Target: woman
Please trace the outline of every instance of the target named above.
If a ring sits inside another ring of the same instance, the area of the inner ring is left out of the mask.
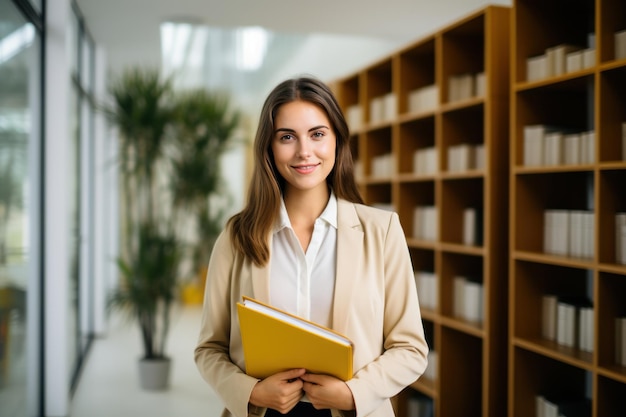
[[[354,179],[348,127],[336,100],[326,85],[312,77],[283,81],[268,96],[263,106],[255,142],[255,162],[247,203],[243,210],[231,218],[215,245],[209,265],[199,342],[195,350],[195,360],[202,376],[220,396],[226,407],[222,416],[355,416],[389,417],[394,415],[390,399],[418,378],[426,367],[427,346],[424,336],[410,256],[397,214],[363,205]],[[345,382],[331,376],[310,374],[304,369],[292,369],[261,380],[246,375],[236,305],[245,295],[328,327],[350,338],[354,342],[353,378]]]

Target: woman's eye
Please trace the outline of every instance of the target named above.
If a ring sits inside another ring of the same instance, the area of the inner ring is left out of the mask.
[[[318,131],[313,134],[313,137],[318,138],[320,138],[324,136],[324,132],[320,131]]]
[[[282,136],[281,137],[280,139],[284,141],[290,140],[294,137],[290,134],[286,134]]]

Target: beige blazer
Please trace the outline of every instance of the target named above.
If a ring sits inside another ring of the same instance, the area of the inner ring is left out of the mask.
[[[428,348],[425,340],[412,267],[407,245],[397,214],[338,199],[337,264],[332,325],[333,329],[348,336],[354,343],[353,376],[347,383],[352,392],[356,406],[356,412],[344,413],[332,409],[333,416],[351,415],[374,417],[390,417],[394,415],[390,399],[418,378],[426,369]],[[245,366],[235,304],[245,295],[269,303],[269,266],[259,268],[233,250],[228,230],[224,231],[217,240],[209,264],[199,340],[195,353],[195,361],[202,376],[221,398],[226,407],[221,417],[264,416],[265,408],[248,407],[248,401],[256,379],[245,374]]]

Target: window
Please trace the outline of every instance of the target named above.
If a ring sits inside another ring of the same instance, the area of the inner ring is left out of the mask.
[[[40,379],[39,366],[29,366],[38,362],[40,343],[40,304],[37,300],[40,295],[41,285],[38,257],[40,236],[39,219],[39,155],[41,139],[40,117],[41,113],[41,60],[40,49],[41,37],[34,23],[27,20],[11,0],[0,0],[0,402],[3,416],[11,417],[39,414],[40,398],[37,388]]]

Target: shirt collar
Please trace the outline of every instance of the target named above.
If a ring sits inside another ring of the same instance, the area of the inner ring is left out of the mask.
[[[320,216],[321,219],[325,221],[336,229],[337,229],[337,199],[333,191],[331,189],[331,194],[328,203],[326,207]]]
[[[337,199],[333,191],[331,191],[330,197],[326,207],[319,217],[319,218],[323,220],[336,229],[337,227]],[[287,213],[285,204],[283,199],[281,197],[280,206],[279,217],[276,225],[273,231],[277,232],[287,227],[291,228],[291,224]]]

